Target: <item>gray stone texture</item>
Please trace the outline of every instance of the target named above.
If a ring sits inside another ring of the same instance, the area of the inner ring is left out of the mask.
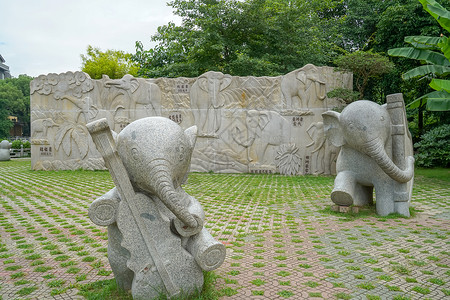
[[[181,185],[186,178],[189,169],[191,157],[197,137],[197,127],[193,126],[185,130],[171,120],[161,117],[146,117],[133,122],[127,126],[117,135],[112,135],[107,119],[102,119],[86,124],[94,142],[111,174],[116,187],[94,201],[89,209],[89,218],[98,225],[108,226],[108,259],[119,287],[131,291],[134,299],[152,299],[164,294],[170,297],[177,296],[186,296],[203,287],[203,270],[212,270],[217,268],[223,263],[226,253],[224,245],[215,240],[203,226],[205,215],[200,203],[182,189]]]
[[[310,64],[279,77],[241,77],[210,71],[196,78],[167,78],[145,79],[126,75],[121,79],[111,80],[106,76],[100,80],[91,80],[87,74],[80,72],[42,75],[31,82],[31,102],[32,168],[36,170],[95,169],[104,169],[105,165],[86,129],[87,123],[103,118],[107,119],[109,127],[115,132],[119,132],[132,121],[151,116],[167,117],[186,129],[194,125],[198,126],[198,139],[192,157],[191,171],[234,173],[279,173],[291,175],[335,173],[335,162],[338,149],[325,140],[321,115],[325,111],[344,105],[337,99],[326,98],[326,93],[336,88],[352,88],[352,73],[335,72],[332,67],[317,67]]]
[[[384,216],[393,213],[409,216],[409,204],[411,199],[414,171],[414,164],[412,140],[408,128],[402,94],[387,95],[387,104],[381,105],[365,100],[360,100],[352,103],[343,109],[342,113],[331,111],[323,113],[323,120],[325,133],[333,145],[341,148],[337,161],[337,174],[334,187],[331,196],[332,201],[340,206],[362,206],[373,203],[373,189],[375,189],[377,214]]]
[[[13,144],[6,140],[4,140],[0,142],[0,161],[5,161],[10,160],[10,150],[12,145]]]

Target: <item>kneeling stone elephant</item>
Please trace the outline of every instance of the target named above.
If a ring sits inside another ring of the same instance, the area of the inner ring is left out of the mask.
[[[387,96],[387,104],[381,105],[365,100],[361,100],[351,103],[340,113],[333,111],[322,113],[325,133],[334,146],[342,147],[336,163],[337,173],[334,187],[331,196],[333,202],[341,206],[361,206],[373,203],[373,188],[375,188],[377,213],[382,216],[394,213],[409,216],[409,206],[411,195],[414,171],[414,159],[412,155],[412,143],[406,120],[403,98],[401,93]]]

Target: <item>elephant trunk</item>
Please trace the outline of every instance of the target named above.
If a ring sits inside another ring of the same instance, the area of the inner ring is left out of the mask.
[[[398,182],[405,183],[411,180],[414,174],[414,157],[408,157],[407,165],[405,170],[401,170],[391,159],[386,152],[383,144],[379,138],[377,138],[365,143],[365,151],[369,156],[375,160],[375,161],[386,174],[391,178]]]
[[[183,196],[176,192],[174,187],[172,178],[169,176],[170,172],[166,160],[159,160],[156,166],[154,163],[158,161],[152,161],[151,166],[150,176],[147,180],[151,188],[169,210],[181,221],[186,225],[190,227],[197,227],[197,222],[192,215],[188,212],[187,208],[180,203],[183,198]]]

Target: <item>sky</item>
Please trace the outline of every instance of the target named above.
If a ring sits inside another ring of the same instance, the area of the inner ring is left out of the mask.
[[[142,41],[146,50],[155,45],[150,42],[151,36],[157,32],[158,26],[167,25],[170,21],[181,24],[180,18],[172,14],[172,8],[166,5],[167,0],[12,0],[0,0],[0,12],[1,16],[0,31],[0,54],[5,60],[13,77],[17,77],[21,74],[25,74],[35,77],[43,74],[82,70],[80,54],[86,54],[86,49],[89,44],[104,51],[109,49],[135,53],[135,41]]]

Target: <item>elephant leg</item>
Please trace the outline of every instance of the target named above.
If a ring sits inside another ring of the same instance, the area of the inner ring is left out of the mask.
[[[373,204],[373,186],[366,186],[359,184],[357,184],[355,190],[355,196],[353,205],[358,206],[374,205]]]
[[[386,182],[381,182],[383,183],[380,183],[375,186],[376,202],[376,210],[378,215],[382,216],[386,216],[390,214],[395,212],[394,195],[394,190],[392,185],[390,184],[386,184]]]
[[[122,235],[115,223],[108,226],[108,258],[111,268],[113,271],[117,284],[119,288],[126,291],[131,290],[134,274],[127,266],[127,261],[129,257],[129,253],[126,249],[121,246]]]
[[[214,132],[215,132],[219,131],[221,124],[222,112],[221,108],[219,108],[214,110],[215,112]]]
[[[343,171],[338,173],[335,179],[334,188],[331,194],[331,198],[334,203],[338,205],[347,206],[354,204],[356,184],[355,174],[350,171]]]

